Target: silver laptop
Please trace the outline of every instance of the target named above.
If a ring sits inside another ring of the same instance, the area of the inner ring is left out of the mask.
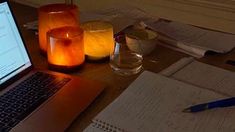
[[[34,68],[28,54],[21,36],[14,19],[9,4],[6,0],[0,0],[0,131],[3,132],[7,131],[26,132],[57,132],[64,131],[71,123],[94,99],[103,90],[104,86],[102,83],[60,73],[48,71],[39,71]]]

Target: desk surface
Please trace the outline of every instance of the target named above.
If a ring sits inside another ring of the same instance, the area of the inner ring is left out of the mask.
[[[114,74],[109,66],[108,62],[98,63],[91,63],[85,62],[84,67],[76,72],[71,73],[72,75],[76,75],[87,78],[101,81],[107,84],[107,88],[104,91],[84,112],[80,114],[67,130],[69,132],[81,131],[91,122],[92,118],[96,115],[119,95],[120,95],[122,91],[126,89],[128,86],[138,75],[136,75],[125,77]],[[32,21],[37,19],[37,9],[16,3],[12,3],[13,10],[21,31],[27,47],[31,56],[33,62],[36,67],[43,69],[48,69],[47,62],[46,58],[41,55],[39,51],[38,36],[35,35],[33,31],[26,30],[23,26],[24,23]],[[158,45],[153,53],[148,56],[144,58],[143,66],[145,70],[149,70],[153,72],[158,72],[162,70],[175,62],[181,58],[188,56],[188,55],[175,51],[169,49]],[[203,58],[197,60],[199,61],[233,71],[235,71],[235,67],[224,63],[230,59],[235,60],[235,50],[234,50],[227,54],[219,54],[209,55]]]

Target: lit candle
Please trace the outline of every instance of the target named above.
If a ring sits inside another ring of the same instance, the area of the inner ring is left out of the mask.
[[[113,32],[113,28],[111,24],[107,22],[101,21],[90,21],[83,24],[81,24],[81,28],[83,28],[84,32],[84,38],[85,54],[88,58],[90,60],[99,60],[108,57],[114,46]]]
[[[51,30],[47,33],[48,45],[47,54],[49,66],[52,69],[64,71],[74,69],[81,65],[84,62],[85,58],[84,50],[83,35],[83,30],[77,27],[59,27],[61,28],[56,28]]]
[[[48,4],[50,5],[46,5],[39,8],[39,37],[40,51],[41,49],[42,53],[46,53],[47,51],[47,42],[46,33],[51,29],[66,26],[79,26],[78,8],[76,5],[66,4]]]

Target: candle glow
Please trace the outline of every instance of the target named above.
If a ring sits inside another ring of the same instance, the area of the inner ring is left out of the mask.
[[[88,57],[88,59],[94,60],[98,60],[109,56],[111,51],[112,51],[114,45],[113,34],[113,28],[111,24],[107,22],[101,21],[89,21],[91,22],[87,22],[81,25],[81,29],[82,27],[84,31],[84,37],[85,55],[89,56]]]
[[[62,4],[48,4],[50,5],[46,5],[39,8],[39,38],[40,50],[44,53],[48,52],[47,51],[47,40],[46,33],[50,30],[54,28],[56,28],[66,26],[79,26],[78,7],[74,5]]]
[[[48,60],[49,64],[56,66],[60,66],[69,68],[70,67],[75,67],[80,65],[84,62],[85,58],[84,51],[83,34],[83,30],[77,27],[62,27],[60,28],[56,28],[51,30],[47,33],[48,39],[48,48],[47,52]]]

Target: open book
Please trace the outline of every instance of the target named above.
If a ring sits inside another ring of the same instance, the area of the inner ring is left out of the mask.
[[[167,21],[163,20],[158,20],[160,21],[152,22],[145,22],[146,25],[155,31],[159,33],[159,35],[158,40],[162,41],[161,45],[178,50],[198,58],[203,57],[207,51],[211,51],[219,53],[226,53],[232,50],[235,46],[235,35],[214,31],[204,29],[190,25],[172,21],[172,22]]]
[[[235,128],[234,124],[235,120],[235,108],[233,107],[221,109],[214,109],[196,113],[186,113],[182,112],[183,109],[191,105],[218,99],[229,97],[226,93],[227,89],[223,89],[224,84],[221,83],[220,87],[222,92],[217,92],[218,90],[193,85],[171,78],[172,75],[167,74],[170,78],[165,76],[147,71],[144,71],[121,95],[96,116],[93,121],[84,131],[87,132],[111,132],[115,131],[120,132],[187,132],[233,132]],[[215,79],[212,75],[211,79],[207,79],[208,83],[214,83]],[[225,74],[230,73],[221,69],[219,74]],[[200,77],[194,80],[200,81]],[[235,81],[229,83],[235,85]],[[163,73],[169,73],[168,71]],[[233,76],[235,76],[233,72]],[[207,84],[205,83],[201,85]]]

